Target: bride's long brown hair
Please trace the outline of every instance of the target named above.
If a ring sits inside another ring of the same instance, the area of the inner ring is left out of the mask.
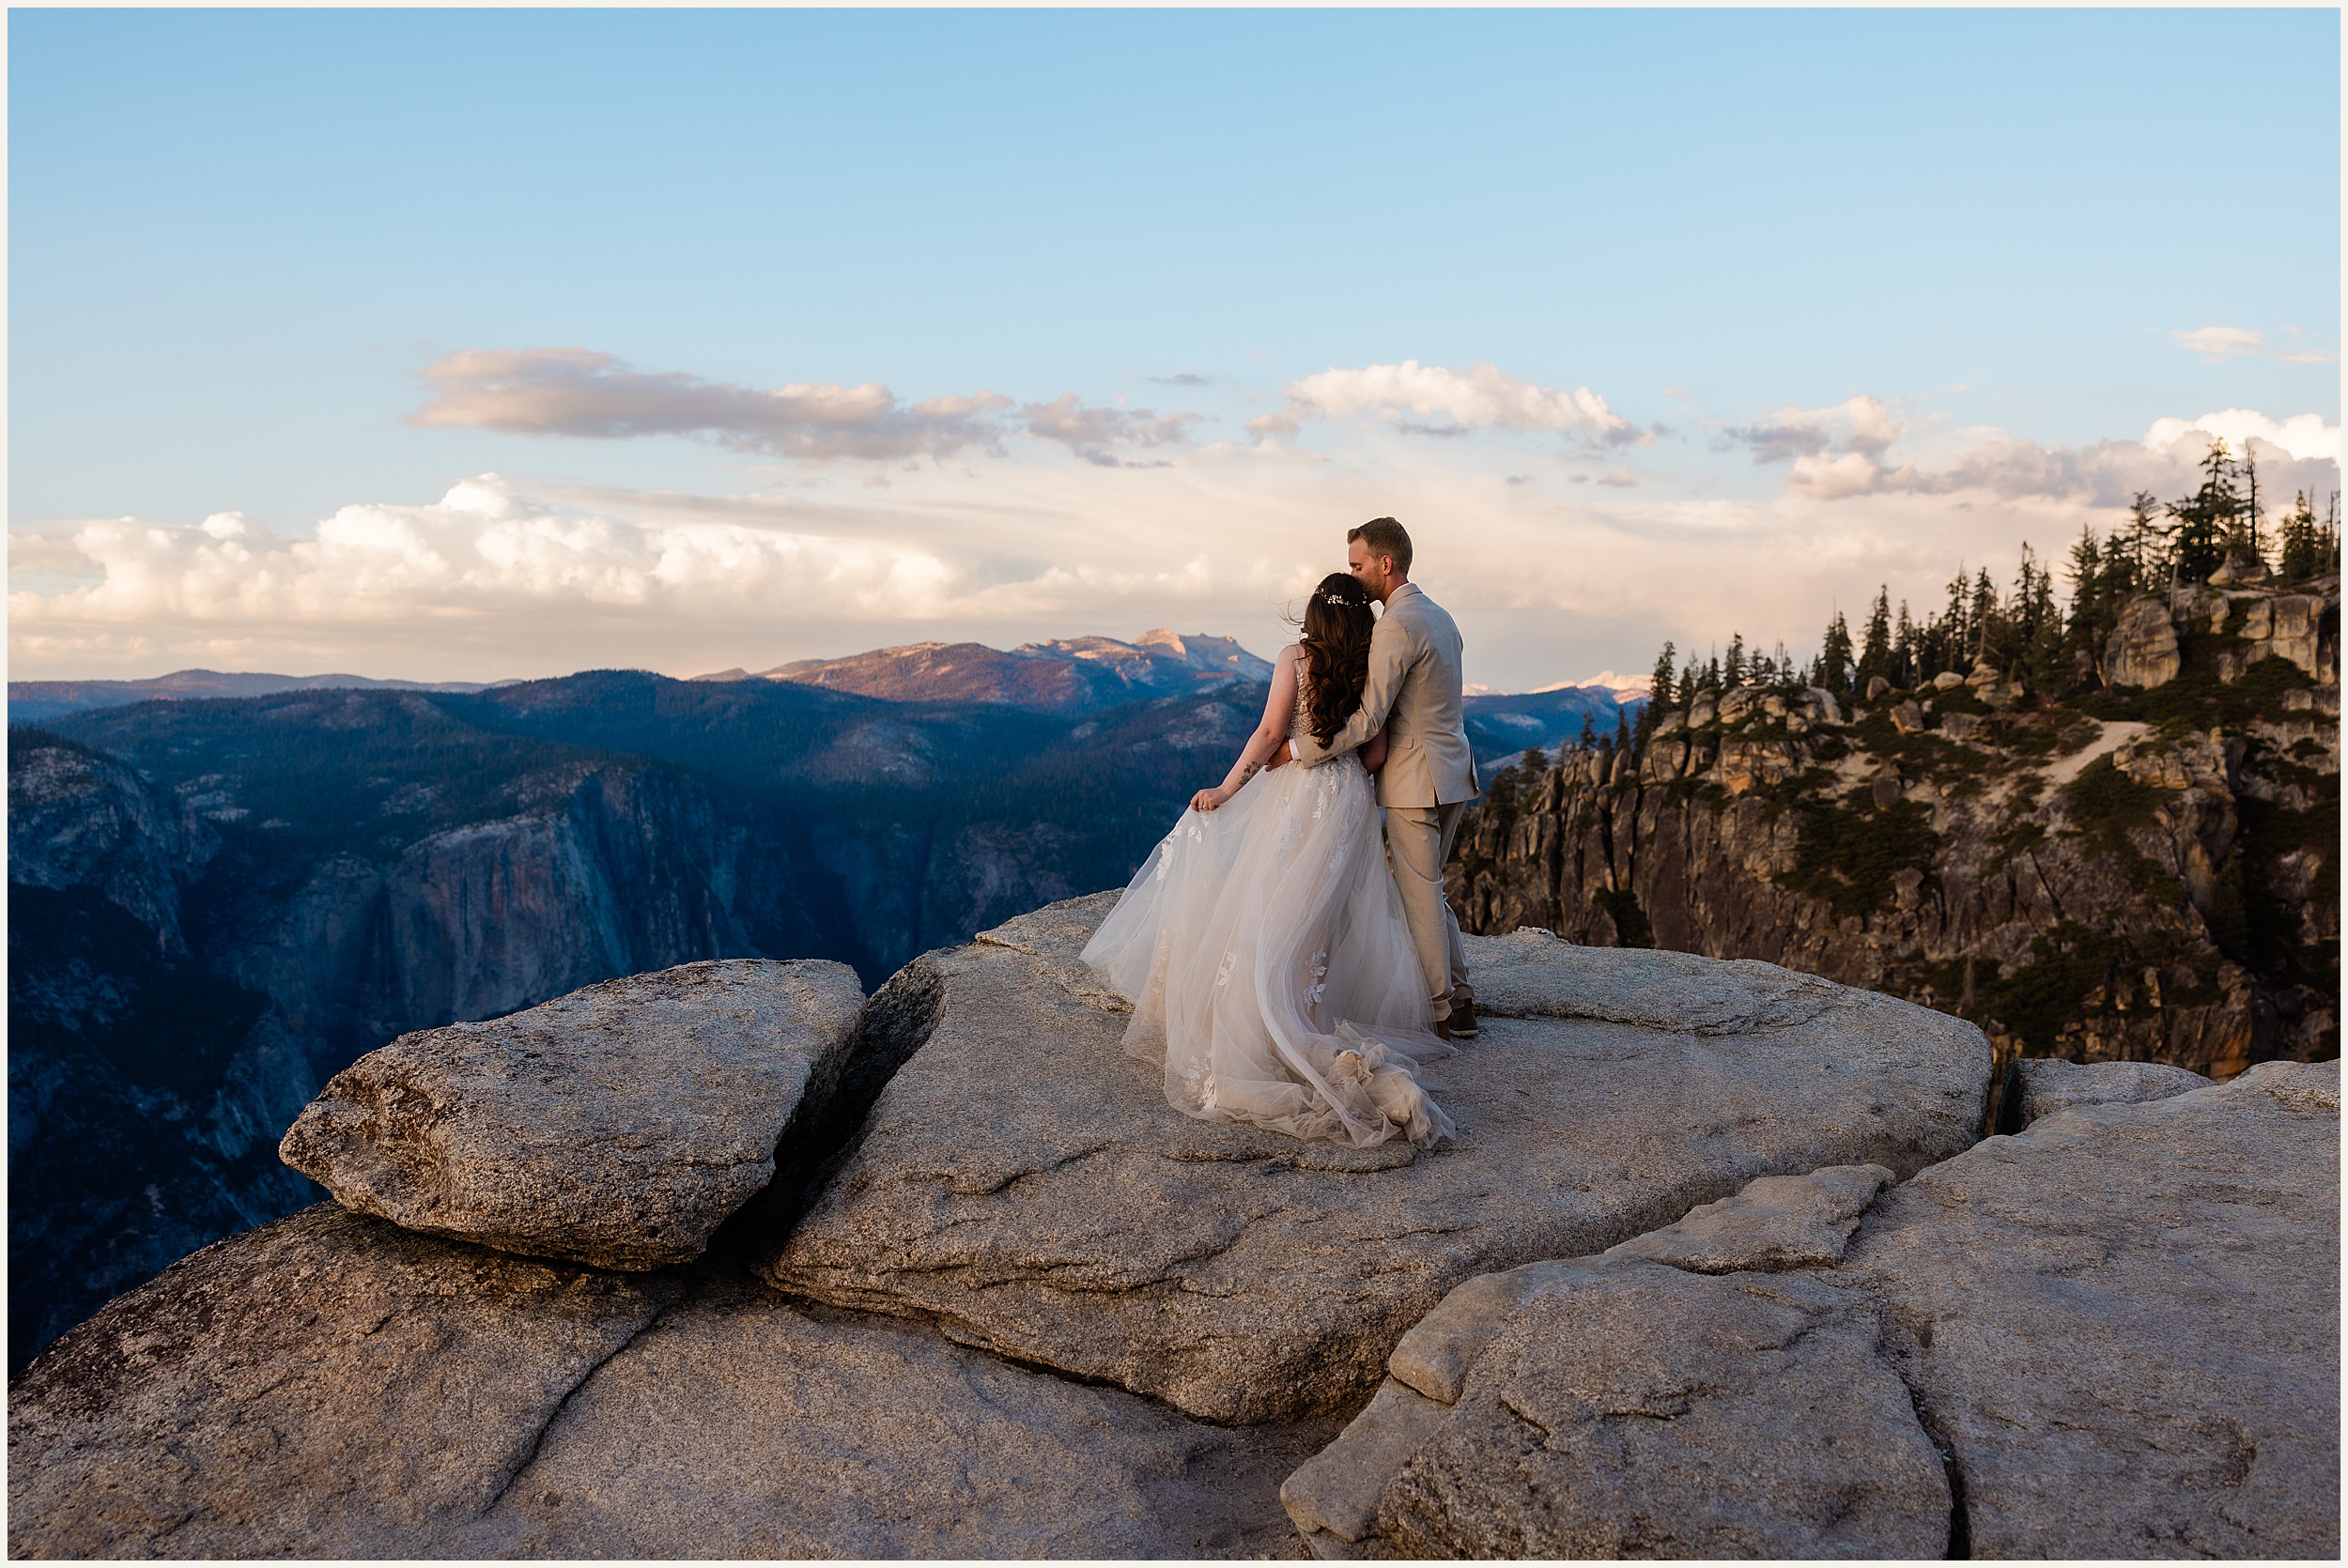
[[[1325,576],[1308,599],[1302,620],[1303,635],[1300,645],[1310,660],[1298,694],[1305,705],[1308,730],[1325,746],[1361,707],[1375,622],[1367,592],[1349,573],[1337,572]]]

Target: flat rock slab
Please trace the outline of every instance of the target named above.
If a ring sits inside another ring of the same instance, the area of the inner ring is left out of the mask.
[[[484,1556],[949,1559],[1060,1557],[1122,1559],[1301,1555],[1301,1545],[1276,1497],[1279,1479],[1335,1435],[1334,1421],[1234,1430],[1191,1422],[1160,1403],[1020,1368],[898,1321],[792,1310],[765,1286],[746,1282],[700,1293],[671,1311],[596,1375],[562,1411],[529,1467],[465,1544]]]
[[[2058,1058],[2021,1058],[2009,1068],[2000,1131],[2017,1132],[2035,1121],[2062,1110],[2105,1103],[2139,1103],[2170,1097],[2210,1086],[2212,1080],[2201,1074],[2171,1065],[2139,1062],[2075,1063]]]
[[[1760,1177],[1731,1197],[1697,1207],[1677,1222],[1610,1248],[1696,1272],[1772,1271],[1834,1264],[1841,1259],[1861,1218],[1892,1173],[1879,1165],[1833,1166],[1800,1176]]]
[[[1880,1355],[1874,1303],[1801,1275],[1700,1275],[1626,1255],[1563,1267],[1525,1299],[1474,1366],[1460,1395],[1395,1470],[1389,1451],[1364,1454],[1373,1483],[1383,1473],[1373,1526],[1380,1556],[1525,1558],[1909,1558],[1943,1556],[1949,1537],[1950,1496],[1942,1463],[1917,1420],[1905,1386]],[[1352,1431],[1315,1465],[1343,1465]]]
[[[10,1389],[8,1529],[13,1557],[1196,1557],[1294,1555],[1303,1549],[1277,1499],[1278,1480],[1336,1435],[1333,1421],[1237,1430],[1207,1426],[1133,1395],[1016,1367],[899,1322],[808,1313],[716,1262],[653,1273],[614,1273],[537,1261],[419,1235],[323,1205],[197,1253],[61,1338]]]
[[[10,1388],[8,1544],[11,1557],[378,1557],[420,1554],[493,1505],[566,1395],[678,1296],[672,1275],[616,1275],[438,1240],[324,1204],[194,1253],[58,1339]]]
[[[369,1053],[332,1080],[284,1137],[281,1158],[328,1189],[344,1207],[414,1229],[528,1255],[581,1261],[605,1268],[650,1269],[698,1256],[718,1226],[773,1178],[777,1145],[797,1112],[811,1111],[842,1071],[864,997],[853,969],[821,960],[700,961],[595,985],[504,1018],[414,1032]]]
[[[1483,1035],[1426,1076],[1463,1135],[1439,1151],[1305,1144],[1267,1132],[1191,1121],[1166,1105],[1154,1070],[1121,1055],[1124,1014],[1074,958],[1115,896],[1053,905],[958,949],[924,957],[899,982],[935,988],[933,1032],[879,1098],[856,1150],[766,1271],[786,1292],[829,1304],[928,1318],[954,1339],[1146,1393],[1214,1422],[1270,1422],[1361,1407],[1399,1336],[1462,1279],[1536,1260],[1598,1253],[1764,1176],[1865,1161],[1905,1175],[1965,1148],[1979,1133],[1991,1062],[1986,1041],[1972,1025],[1906,1004],[1751,963],[1722,964],[1673,955],[1576,948],[1539,932],[1470,943],[1481,999],[1492,982]],[[1697,1010],[1696,1030],[1676,1028],[1681,1007]]]
[[[2257,1066],[2232,1083],[2147,1102],[2078,1106],[2011,1137],[1993,1138],[1886,1194],[1863,1222],[1836,1277],[1879,1298],[1925,1420],[1962,1474],[1971,1552],[1980,1557],[2135,1558],[2186,1556],[2338,1558],[2340,1520],[2339,1064]]]

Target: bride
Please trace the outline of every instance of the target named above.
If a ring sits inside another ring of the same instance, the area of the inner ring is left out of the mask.
[[[1385,855],[1371,778],[1386,753],[1383,730],[1361,749],[1363,765],[1265,766],[1291,737],[1309,732],[1325,745],[1360,708],[1374,622],[1367,592],[1347,573],[1327,576],[1306,604],[1301,641],[1279,653],[1262,721],[1220,787],[1203,791],[1143,865],[1081,957],[1135,1005],[1124,1045],[1129,1055],[1163,1064],[1166,1096],[1174,1108],[1201,1120],[1252,1124],[1301,1138],[1372,1145],[1398,1136],[1425,1147],[1456,1130],[1417,1083],[1416,1062],[1449,1051],[1432,1031],[1421,968]]]

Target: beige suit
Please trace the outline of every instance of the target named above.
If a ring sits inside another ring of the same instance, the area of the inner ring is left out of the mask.
[[[1463,723],[1461,638],[1453,619],[1413,583],[1396,589],[1374,630],[1362,707],[1325,747],[1307,734],[1293,742],[1297,761],[1311,766],[1347,756],[1385,726],[1389,753],[1378,778],[1376,798],[1385,811],[1389,860],[1426,976],[1434,1018],[1447,1018],[1454,1004],[1472,1001],[1465,956],[1456,920],[1443,894],[1443,874],[1461,814],[1480,791]]]

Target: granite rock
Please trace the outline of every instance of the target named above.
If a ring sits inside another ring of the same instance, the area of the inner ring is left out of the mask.
[[[16,1557],[1006,1557],[1180,1558],[1281,1555],[1299,1545],[1276,1497],[1277,1480],[1335,1435],[1332,1420],[1240,1430],[1206,1426],[1121,1391],[1074,1383],[950,1345],[914,1326],[796,1309],[726,1264],[626,1274],[533,1260],[428,1237],[323,1205],[197,1253],[61,1338],[10,1391],[8,1545]]]
[[[1696,1207],[1679,1222],[1608,1249],[1700,1273],[1765,1272],[1838,1263],[1861,1217],[1882,1187],[1893,1179],[1892,1172],[1875,1164],[1831,1166],[1803,1176],[1758,1178],[1731,1197]]]
[[[564,1399],[679,1294],[673,1276],[610,1274],[426,1237],[325,1204],[202,1249],[62,1336],[10,1388],[8,1546],[13,1557],[392,1557],[421,1554],[494,1505]]]
[[[1963,1477],[1967,1534],[1973,1556],[2114,1558],[2192,1556],[2335,1559],[2340,1552],[2339,1063],[2262,1064],[2231,1083],[2145,1102],[2077,1105],[2014,1136],[1994,1137],[1886,1193],[1864,1221],[1835,1277],[1882,1301],[1900,1367],[1934,1436]]]
[[[925,1319],[956,1340],[1157,1397],[1211,1421],[1257,1423],[1360,1408],[1402,1334],[1461,1280],[1532,1261],[1597,1253],[1764,1176],[1862,1161],[1908,1174],[1966,1147],[1979,1132],[1990,1067],[1986,1041],[1972,1025],[1912,1006],[1798,976],[1770,965],[1570,946],[1537,931],[1470,943],[1485,1026],[1478,1039],[1427,1070],[1429,1088],[1461,1126],[1461,1137],[1437,1151],[1299,1143],[1269,1132],[1191,1121],[1166,1106],[1156,1072],[1121,1055],[1124,1017],[1074,960],[1113,895],[1054,906],[913,966],[939,989],[932,1034],[881,1095],[855,1149],[765,1272],[786,1293],[831,1305]]]
[[[328,1189],[344,1207],[421,1231],[519,1253],[625,1269],[655,1268],[698,1256],[715,1229],[773,1178],[778,1143],[799,1112],[816,1112],[843,1069],[863,997],[853,969],[834,961],[706,961],[601,983],[489,1022],[462,1022],[404,1036],[364,1056],[332,1080],[284,1136],[281,1158]]]
[[[2122,609],[2116,627],[2107,640],[2103,662],[2103,676],[2108,685],[2152,688],[2172,680],[2182,669],[2182,654],[2170,606],[2160,598],[2145,597],[2132,601]]]
[[[1877,1311],[1867,1299],[1799,1275],[1698,1275],[1630,1256],[1563,1267],[1529,1296],[1474,1365],[1460,1396],[1391,1475],[1379,1496],[1374,1529],[1379,1556],[1533,1558],[1911,1558],[1943,1556],[1949,1537],[1950,1494],[1941,1460],[1918,1422],[1906,1388],[1879,1353]]]
[[[2055,1112],[2093,1104],[2144,1102],[2210,1086],[2211,1079],[2188,1069],[2163,1064],[2139,1062],[2109,1062],[2081,1065],[2059,1058],[2019,1058],[2009,1067],[2000,1109],[2000,1131],[2015,1132]]]
[[[717,1284],[679,1304],[596,1374],[565,1407],[500,1506],[459,1542],[480,1555],[768,1558],[1188,1558],[1294,1554],[1297,1540],[1277,1499],[1278,1479],[1334,1435],[1334,1421],[1240,1429],[1209,1426],[1121,1391],[1076,1383],[1012,1365],[899,1321],[796,1309],[748,1281]]]

